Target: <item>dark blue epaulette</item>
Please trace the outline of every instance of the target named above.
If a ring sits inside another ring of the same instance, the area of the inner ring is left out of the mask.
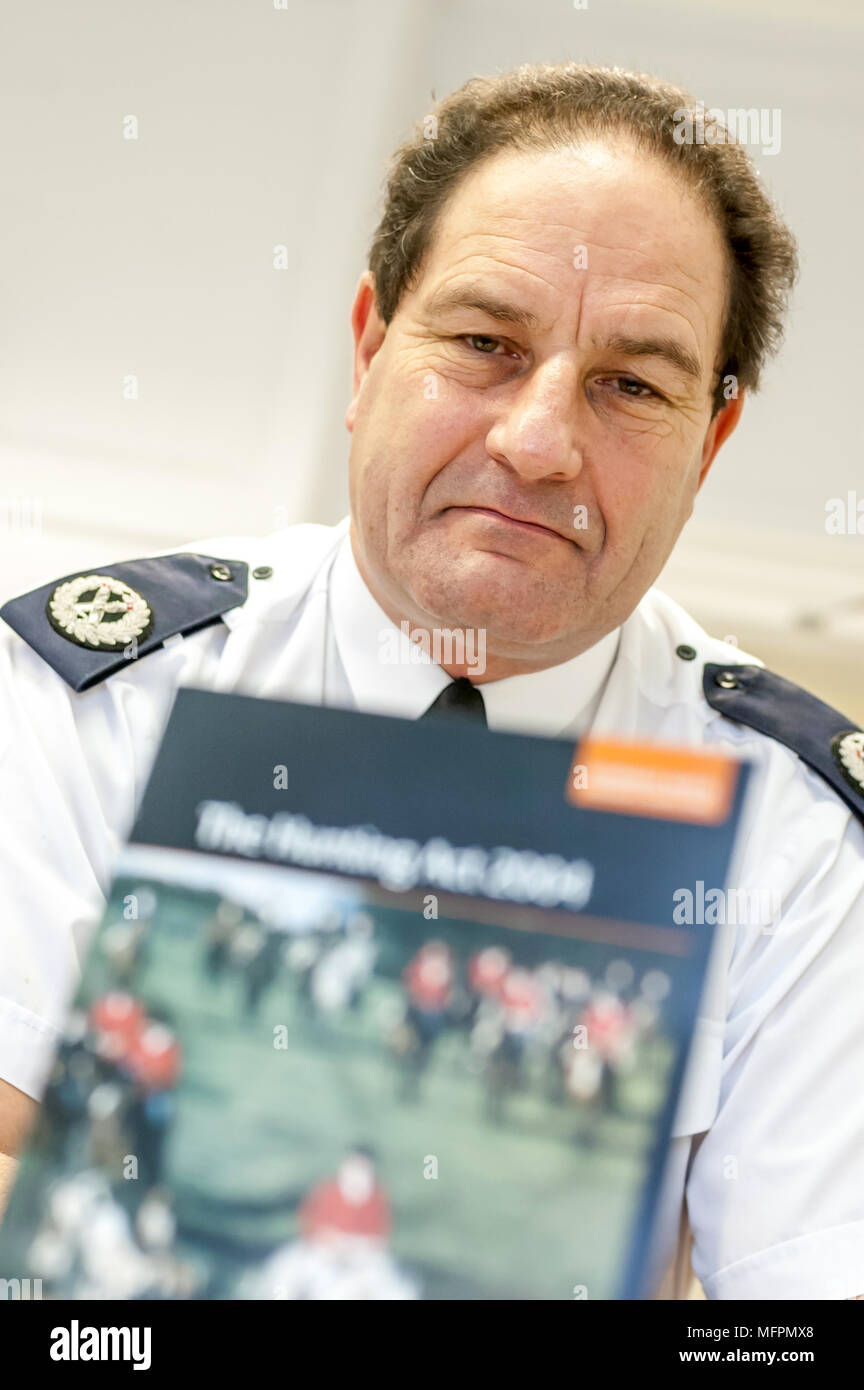
[[[709,705],[727,718],[754,729],[782,743],[825,779],[864,825],[864,733],[846,717],[805,690],[766,669],[752,665],[723,666],[718,664],[705,664],[703,675],[703,690]]]
[[[218,621],[226,611],[246,602],[249,572],[247,563],[191,553],[179,553],[122,562],[55,581],[8,601],[0,610],[0,616],[77,692],[85,691],[125,667],[128,663],[160,647],[170,636],[186,635]]]

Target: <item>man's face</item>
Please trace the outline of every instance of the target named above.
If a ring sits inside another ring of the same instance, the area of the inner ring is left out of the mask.
[[[526,669],[563,661],[592,645],[626,618],[662,569],[717,448],[736,423],[742,402],[734,399],[712,422],[711,405],[726,298],[726,260],[721,236],[699,202],[659,162],[622,147],[593,144],[579,151],[501,155],[469,175],[444,210],[417,284],[403,299],[387,328],[376,313],[371,275],[362,277],[354,307],[355,393],[346,421],[353,433],[350,470],[354,551],[366,583],[391,618],[420,626],[486,629],[487,650]]]

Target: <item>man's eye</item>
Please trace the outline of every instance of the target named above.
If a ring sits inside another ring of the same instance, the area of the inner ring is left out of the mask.
[[[639,380],[620,376],[612,379],[624,394],[637,399],[661,398],[658,393]]]
[[[465,342],[475,351],[484,355],[493,355],[494,348],[500,345],[500,340],[490,336],[473,334],[471,335],[463,335],[461,341]],[[481,345],[491,345],[491,350],[486,346]]]

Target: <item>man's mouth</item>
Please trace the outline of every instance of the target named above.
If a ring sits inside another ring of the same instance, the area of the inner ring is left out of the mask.
[[[527,533],[534,533],[565,540],[569,539],[559,531],[541,523],[514,516],[489,507],[469,505],[458,505],[447,509],[468,512],[487,517],[495,521]]]

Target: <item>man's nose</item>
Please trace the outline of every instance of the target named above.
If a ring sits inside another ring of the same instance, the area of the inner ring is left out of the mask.
[[[491,457],[507,463],[525,479],[554,478],[567,481],[577,476],[582,469],[582,415],[579,380],[575,365],[559,360],[547,361],[521,380],[487,436],[486,447]]]

